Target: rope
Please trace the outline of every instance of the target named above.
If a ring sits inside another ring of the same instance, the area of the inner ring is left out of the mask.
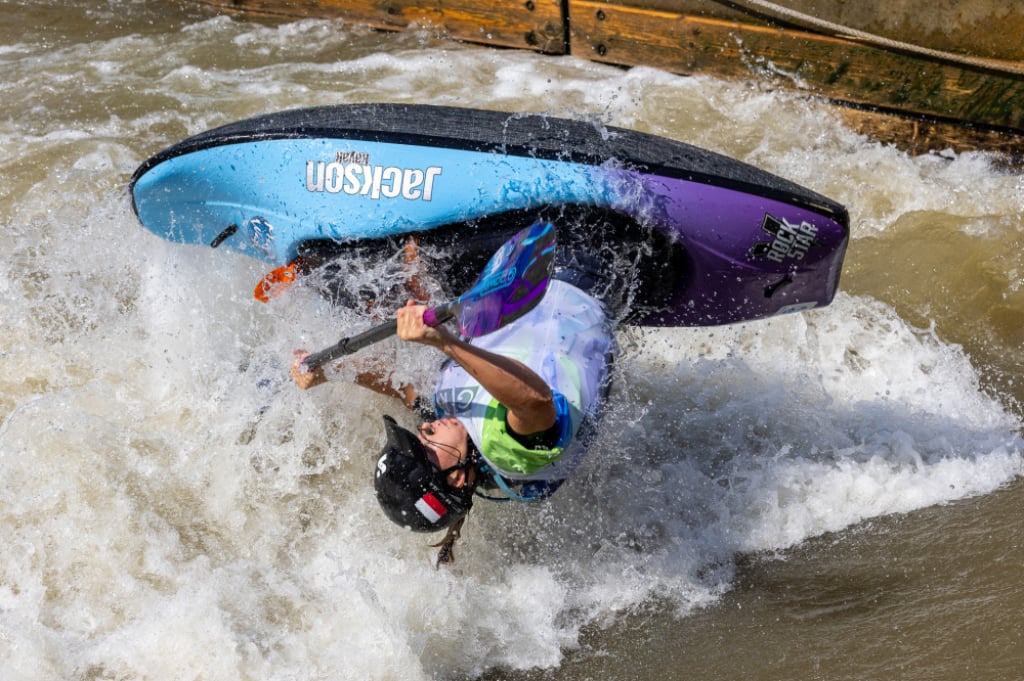
[[[787,8],[766,0],[712,0],[717,3],[748,14],[757,15],[771,19],[782,19],[797,26],[812,28],[838,38],[844,38],[887,49],[900,51],[935,60],[954,63],[978,69],[982,69],[1015,76],[1024,76],[1024,64],[1009,61],[963,55],[890,39],[825,20]]]

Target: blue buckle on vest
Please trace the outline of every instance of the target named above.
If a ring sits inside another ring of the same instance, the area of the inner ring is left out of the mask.
[[[517,490],[513,490],[507,481],[500,475],[491,470],[489,466],[484,466],[483,470],[490,475],[495,484],[506,496],[505,498],[485,495],[478,490],[474,492],[478,497],[492,501],[512,501],[530,502],[543,501],[549,497],[563,484],[565,480],[533,480],[516,483]]]

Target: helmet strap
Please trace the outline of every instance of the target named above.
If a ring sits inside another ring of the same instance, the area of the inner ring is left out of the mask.
[[[439,469],[440,474],[445,476],[454,471],[463,470],[467,471],[472,468],[476,467],[480,460],[481,456],[471,439],[467,435],[467,451],[465,455],[461,456],[459,462],[445,469]],[[432,441],[427,441],[436,446],[448,446],[446,445],[441,445]]]

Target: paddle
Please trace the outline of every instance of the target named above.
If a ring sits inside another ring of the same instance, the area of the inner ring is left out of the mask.
[[[552,272],[556,237],[552,223],[538,223],[512,236],[491,258],[471,289],[454,300],[427,310],[424,314],[424,323],[435,327],[451,319],[456,319],[461,334],[466,337],[476,337],[488,334],[517,319],[535,307],[543,297]],[[310,370],[394,335],[397,329],[397,322],[392,320],[351,337],[343,338],[333,346],[306,356],[302,363]]]

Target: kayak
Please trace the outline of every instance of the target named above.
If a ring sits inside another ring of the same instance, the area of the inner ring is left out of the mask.
[[[835,294],[849,237],[849,215],[842,205],[797,184],[737,160],[661,136],[553,116],[427,105],[372,103],[305,108],[257,116],[200,133],[159,152],[140,165],[129,182],[133,208],[144,228],[172,242],[242,253],[302,276],[339,258],[390,258],[415,242],[433,276],[455,293],[465,288],[492,253],[512,234],[541,219],[557,225],[559,263],[590,262],[589,268],[602,271],[630,323],[651,326],[711,326],[752,320],[829,305]]]

